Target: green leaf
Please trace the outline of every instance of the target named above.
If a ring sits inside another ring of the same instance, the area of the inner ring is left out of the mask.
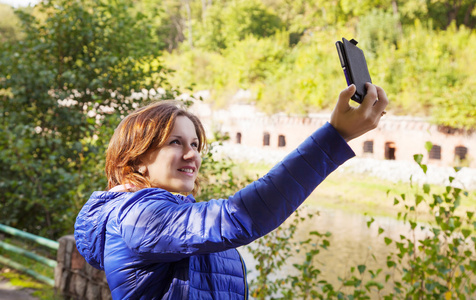
[[[365,269],[366,271],[366,266],[364,265],[358,265],[358,267],[357,267],[360,274],[364,273]]]
[[[350,280],[346,280],[344,283],[344,286],[350,286],[357,287],[361,284],[361,280],[357,279],[353,278],[355,279]]]
[[[423,155],[421,154],[416,154],[412,157],[414,157],[414,161],[418,164],[421,165],[422,159],[423,159]]]
[[[428,184],[424,184],[423,186],[423,190],[425,194],[429,194],[430,192],[430,185]]]
[[[397,264],[393,261],[388,260],[387,263],[387,267],[392,268],[390,267],[395,267],[396,265]]]
[[[424,199],[423,196],[417,194],[415,199],[415,203],[417,207]]]
[[[391,244],[393,240],[391,238],[385,237],[384,240],[385,244],[387,245]]]
[[[373,217],[368,221],[367,222],[367,227],[369,228],[371,225],[375,220]]]
[[[424,173],[425,174],[426,174],[428,169],[427,165],[422,164],[421,166],[420,166]]]
[[[428,151],[426,152],[430,152],[431,151],[433,147],[433,143],[429,142],[431,141],[426,141],[428,142],[425,142],[425,149]]]
[[[379,290],[382,290],[384,287],[384,285],[376,281],[371,280],[367,282],[365,286],[368,289],[366,290],[370,290],[371,287],[375,287]]]
[[[434,194],[433,196],[435,203],[440,204],[444,202],[441,196],[439,195]]]
[[[461,231],[464,237],[465,238],[466,238],[471,235],[472,231],[468,229],[462,229]]]

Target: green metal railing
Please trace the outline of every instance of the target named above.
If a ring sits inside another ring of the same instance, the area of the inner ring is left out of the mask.
[[[6,225],[0,224],[0,231],[8,234],[12,236],[29,240],[35,242],[35,243],[57,251],[59,247],[59,243],[55,241],[31,234]],[[52,268],[56,268],[57,262],[19,247],[0,241],[0,247],[6,250],[30,258]],[[54,286],[54,279],[44,276],[21,264],[10,259],[0,255],[0,263],[25,273],[51,286]]]

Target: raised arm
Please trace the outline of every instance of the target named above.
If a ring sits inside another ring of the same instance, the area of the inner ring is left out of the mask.
[[[130,249],[146,258],[156,261],[164,261],[177,260],[190,255],[221,251],[246,244],[266,234],[277,227],[289,217],[324,179],[342,163],[355,155],[345,142],[375,128],[388,101],[383,90],[374,86],[368,86],[368,93],[361,105],[356,108],[349,106],[349,100],[355,88],[352,86],[341,92],[336,108],[331,116],[331,121],[316,131],[267,174],[227,199],[211,200],[207,202],[180,204],[170,198],[165,200],[152,194],[138,201],[132,200],[122,206],[118,215],[121,234]]]

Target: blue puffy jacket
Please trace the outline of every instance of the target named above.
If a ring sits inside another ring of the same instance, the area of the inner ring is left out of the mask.
[[[229,198],[196,203],[192,196],[179,196],[157,188],[144,189],[134,193],[120,192],[94,192],[77,217],[75,228],[75,237],[78,250],[93,267],[104,269],[114,299],[246,299],[247,289],[245,265],[235,248],[245,245],[275,229],[290,216],[324,178],[354,154],[347,144],[328,122],[314,133],[263,177],[252,183]]]

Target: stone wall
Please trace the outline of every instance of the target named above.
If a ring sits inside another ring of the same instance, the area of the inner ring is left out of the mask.
[[[105,275],[104,271],[98,270],[89,265],[77,250],[73,234],[59,238],[59,248],[57,254],[57,266],[55,270],[55,288],[58,294],[62,295],[64,299],[99,300],[105,300],[112,299]]]

